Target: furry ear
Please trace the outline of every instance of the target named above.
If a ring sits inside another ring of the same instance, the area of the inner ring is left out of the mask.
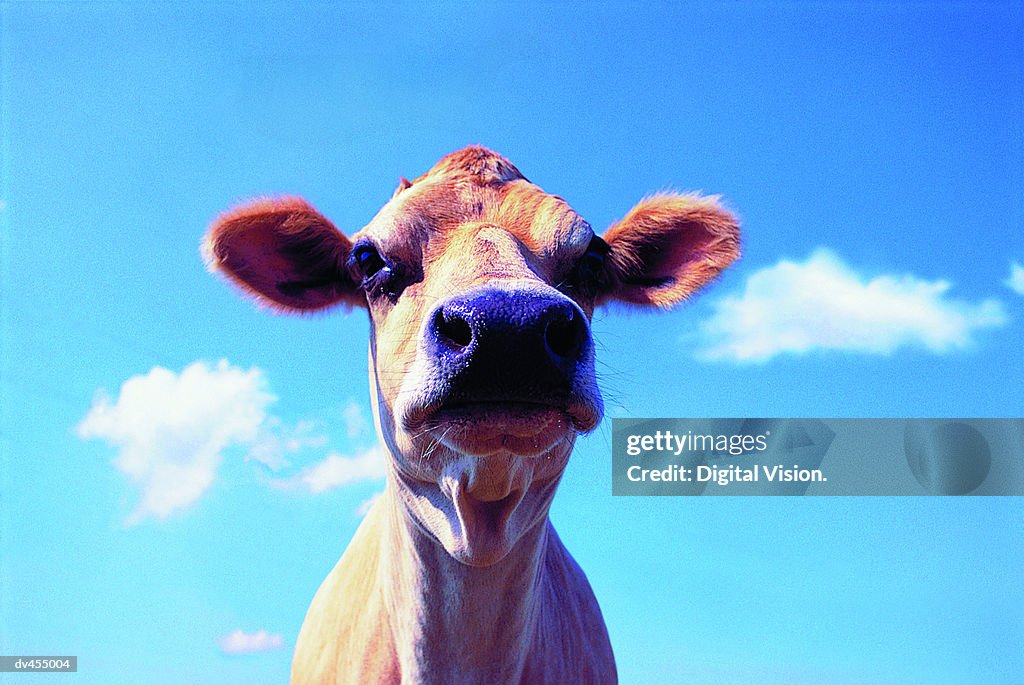
[[[668,307],[679,303],[706,285],[739,256],[739,226],[735,217],[719,205],[717,198],[685,195],[660,194],[641,201],[621,220],[609,228],[603,237],[610,247],[609,257],[610,285],[598,303],[616,300],[638,305]]]
[[[287,312],[307,312],[326,308],[343,302],[352,305],[365,306],[365,298],[349,275],[345,264],[352,244],[332,223],[300,197],[255,199],[220,215],[211,225],[204,242],[203,253],[211,270],[223,273],[253,299],[274,309]]]

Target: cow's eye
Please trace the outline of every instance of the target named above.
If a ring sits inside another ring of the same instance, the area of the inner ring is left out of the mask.
[[[604,268],[610,248],[606,242],[600,237],[595,235],[592,239],[587,250],[577,263],[576,268],[581,277],[596,279],[603,273]]]
[[[593,296],[602,289],[608,279],[606,265],[607,259],[610,252],[610,247],[601,237],[594,235],[586,251],[578,258],[564,283],[564,287],[572,294],[587,297]]]
[[[350,258],[350,263],[363,279],[371,277],[377,273],[386,266],[386,262],[375,246],[367,241],[358,243],[352,250]]]
[[[595,236],[591,241],[586,253],[580,258],[580,262],[577,267],[582,275],[596,278],[604,269],[604,263],[608,258],[609,245],[599,238],[601,237]]]
[[[368,240],[359,240],[351,250],[348,260],[348,267],[352,275],[369,298],[374,299],[382,297],[395,301],[407,285],[414,280],[415,274],[411,272],[407,265],[397,259],[384,257],[376,247]]]

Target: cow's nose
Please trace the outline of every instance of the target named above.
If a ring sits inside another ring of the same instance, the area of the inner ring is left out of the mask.
[[[573,381],[577,364],[590,349],[589,326],[581,310],[564,296],[486,287],[450,299],[439,305],[432,315],[426,332],[428,345],[432,346],[441,371],[462,387],[469,388],[478,385],[489,385],[499,394],[503,391],[514,399],[533,393],[567,392]]]
[[[544,351],[553,361],[575,363],[588,333],[587,326],[578,310],[571,303],[552,299],[530,298],[510,298],[501,292],[487,292],[467,300],[450,300],[438,308],[434,315],[430,333],[441,346],[456,354],[471,353],[484,344],[501,346],[516,344],[540,348],[536,343],[542,342]]]

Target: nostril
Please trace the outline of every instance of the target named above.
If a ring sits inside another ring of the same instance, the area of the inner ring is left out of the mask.
[[[545,330],[545,341],[548,348],[555,356],[565,359],[573,358],[579,354],[585,331],[581,318],[572,310],[565,310],[564,316],[549,322]]]
[[[450,347],[457,349],[466,347],[472,342],[473,334],[469,323],[457,313],[448,312],[442,307],[435,314],[433,327],[440,340]]]

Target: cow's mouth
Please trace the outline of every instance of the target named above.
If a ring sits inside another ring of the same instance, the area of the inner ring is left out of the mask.
[[[537,456],[548,452],[551,448],[575,435],[577,431],[575,418],[566,409],[545,403],[524,401],[471,401],[441,404],[424,414],[421,425],[433,438],[458,453],[474,456],[488,456],[499,453],[507,453],[522,456]]]

